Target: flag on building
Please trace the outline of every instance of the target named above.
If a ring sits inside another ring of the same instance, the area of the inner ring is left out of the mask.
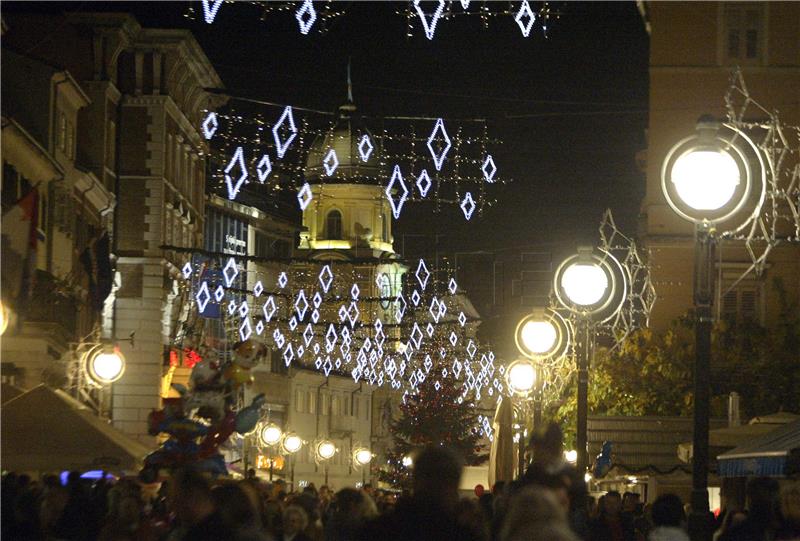
[[[89,288],[91,303],[96,312],[102,311],[106,299],[111,292],[113,283],[113,276],[110,258],[110,241],[108,233],[104,232],[101,236],[84,249],[80,257],[81,262],[89,278]]]
[[[19,315],[24,314],[33,286],[33,278],[35,270],[39,196],[37,188],[33,188],[7,211],[2,216],[2,291],[3,300],[9,304]]]

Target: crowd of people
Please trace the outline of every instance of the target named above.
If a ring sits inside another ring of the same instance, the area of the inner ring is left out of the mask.
[[[534,442],[534,457],[524,476],[510,483],[497,482],[491,491],[477,492],[475,497],[463,498],[458,491],[462,468],[458,458],[445,447],[424,448],[414,462],[412,491],[402,495],[376,490],[368,485],[361,489],[344,488],[334,493],[329,487],[308,485],[299,491],[290,491],[284,482],[265,483],[250,473],[244,480],[213,480],[192,470],[177,471],[151,495],[133,478],[110,483],[102,479],[89,486],[77,472],[70,474],[64,487],[55,475],[36,480],[9,472],[2,478],[2,539],[19,540],[181,541],[185,540],[278,541],[446,540],[491,541],[547,540],[552,541],[688,541],[684,503],[674,494],[662,494],[650,505],[644,506],[636,493],[607,492],[597,500],[590,496],[582,479],[545,440]],[[777,480],[762,478],[748,482],[746,509],[723,509],[713,538],[718,541],[764,541],[800,539],[800,488],[779,489]]]

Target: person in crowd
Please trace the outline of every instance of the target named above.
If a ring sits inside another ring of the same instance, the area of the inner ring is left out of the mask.
[[[229,539],[233,541],[266,541],[270,539],[262,528],[261,518],[258,508],[257,497],[250,483],[244,481],[239,483],[231,482],[225,482],[214,487],[211,492],[217,512],[226,531],[231,533]]]
[[[620,493],[616,491],[608,491],[602,499],[602,504],[598,517],[589,523],[588,534],[589,541],[635,541],[636,538],[632,522],[621,513],[622,507],[622,499]]]
[[[556,498],[554,492],[540,485],[529,485],[522,488],[510,498],[508,509],[499,533],[499,541],[545,540],[552,541],[578,541],[578,537],[570,529],[567,519],[567,510]]]
[[[150,523],[144,515],[144,507],[141,492],[141,487],[133,481],[124,480],[119,482],[108,491],[108,513],[97,538],[101,541],[123,541],[132,540],[155,541],[157,536]]]
[[[775,540],[800,540],[800,486],[796,480],[794,483],[785,487],[781,490],[780,507],[782,522],[775,536]]]
[[[305,533],[309,522],[307,514],[303,507],[296,505],[289,505],[284,511],[282,520],[283,528],[282,534],[279,536],[278,541],[312,541]]]
[[[747,517],[735,524],[731,524],[723,534],[718,537],[719,541],[758,541],[774,539],[777,530],[780,524],[779,517],[779,483],[773,478],[753,478],[748,481],[746,489],[747,509]]]
[[[331,504],[329,518],[325,526],[325,541],[354,541],[357,537],[358,533],[367,521],[375,518],[378,514],[374,501],[363,491],[351,488],[345,488],[337,492]]]
[[[653,504],[651,513],[652,515],[653,529],[649,532],[648,541],[690,541],[685,529],[686,525],[686,520],[683,510],[683,505],[679,497],[673,494],[661,494]]]
[[[473,506],[472,522],[464,522],[465,509],[459,505],[458,488],[462,470],[461,461],[453,452],[443,446],[430,446],[423,449],[414,461],[412,480],[413,489],[411,497],[399,499],[393,512],[388,513],[367,525],[359,538],[367,540],[412,540],[425,541],[442,540],[483,541],[488,538],[488,532],[479,510]]]
[[[177,522],[176,526],[170,534],[168,541],[226,539],[230,537],[230,533],[225,527],[222,518],[216,508],[209,481],[201,474],[192,470],[182,470],[175,473],[171,482],[170,507],[176,515]]]

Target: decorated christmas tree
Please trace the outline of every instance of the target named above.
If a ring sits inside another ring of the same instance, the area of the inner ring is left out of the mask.
[[[479,443],[481,437],[477,428],[478,412],[470,398],[462,398],[463,390],[463,382],[456,381],[450,374],[442,377],[442,368],[433,366],[422,382],[418,384],[415,393],[406,395],[405,400],[400,406],[400,417],[392,420],[390,427],[393,440],[393,447],[387,454],[388,464],[379,473],[379,479],[397,488],[411,488],[411,468],[408,462],[413,450],[429,445],[440,445],[447,446],[462,457],[465,465],[478,465],[487,459],[488,455],[482,452],[485,446]]]

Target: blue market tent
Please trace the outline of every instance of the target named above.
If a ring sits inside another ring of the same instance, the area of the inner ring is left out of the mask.
[[[800,474],[800,420],[787,424],[762,436],[737,447],[718,456],[718,472],[721,477],[745,477],[752,476],[787,477]]]

